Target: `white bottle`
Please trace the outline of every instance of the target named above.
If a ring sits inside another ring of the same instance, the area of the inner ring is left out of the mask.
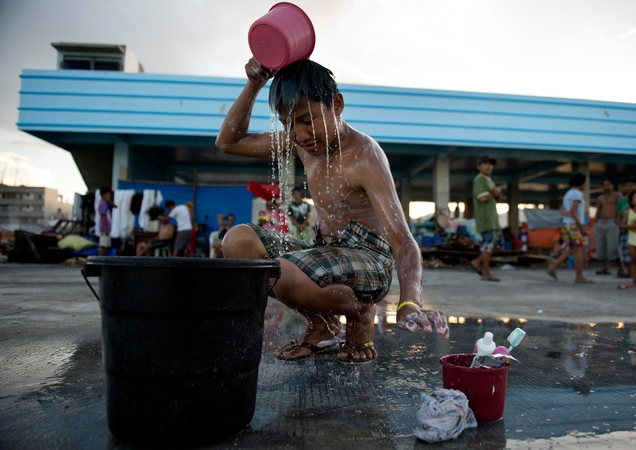
[[[496,345],[493,341],[493,334],[490,332],[486,332],[483,337],[477,341],[477,356],[486,356],[491,355],[496,347]]]
[[[473,359],[470,368],[479,368],[485,366],[488,361],[488,356],[492,355],[496,347],[496,345],[493,340],[493,334],[490,332],[486,332],[483,338],[479,339],[476,344],[477,354]]]

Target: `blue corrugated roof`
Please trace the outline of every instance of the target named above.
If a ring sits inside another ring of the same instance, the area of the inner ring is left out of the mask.
[[[341,84],[340,88],[345,98],[345,119],[354,127],[369,134],[382,143],[550,150],[626,155],[636,155],[636,105],[619,103],[566,99]],[[104,135],[157,135],[188,138],[199,137],[202,144],[208,145],[217,134],[227,111],[245,83],[244,79],[111,72],[23,70],[22,75],[18,128],[30,132],[96,134],[104,141]],[[254,109],[251,125],[253,131],[270,131],[271,121],[267,101],[267,88],[259,96]]]

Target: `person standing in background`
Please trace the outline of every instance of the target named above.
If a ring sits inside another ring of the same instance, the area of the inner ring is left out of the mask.
[[[195,221],[195,204],[191,201],[189,201],[185,204],[188,209],[190,216],[192,229],[192,233],[190,241],[187,249],[185,250],[184,255],[187,257],[191,257],[195,256],[196,245],[197,235],[197,229]]]
[[[292,191],[293,200],[288,207],[288,213],[291,223],[291,235],[295,238],[303,240],[304,242],[311,243],[311,237],[309,225],[309,214],[311,210],[310,204],[302,200],[302,190],[298,187],[294,187]]]
[[[632,192],[636,191],[636,180],[632,177],[627,177],[623,183],[623,191],[624,197],[619,199],[616,207],[618,211],[621,228],[619,239],[619,271],[617,275],[620,278],[630,278],[630,269],[631,261],[630,246],[628,243],[629,230],[623,225],[624,218],[629,209],[628,197]]]
[[[575,283],[592,283],[592,281],[584,277],[582,273],[585,260],[585,246],[587,242],[587,229],[583,224],[585,209],[585,200],[582,192],[587,182],[587,178],[585,174],[579,172],[572,175],[569,182],[571,188],[566,192],[561,209],[564,215],[562,230],[562,238],[564,249],[556,260],[548,267],[547,272],[551,277],[558,281],[557,272],[558,266],[562,263],[573,253],[575,254],[576,269]]]
[[[164,223],[168,222],[171,218],[175,219],[177,223],[177,232],[173,249],[173,256],[184,256],[184,252],[189,246],[192,234],[192,221],[189,209],[184,205],[178,205],[172,200],[166,200],[165,205],[169,210],[169,214],[159,216],[159,220]]]
[[[504,248],[505,244],[499,221],[496,205],[501,199],[501,189],[495,185],[491,177],[492,172],[497,161],[487,155],[483,155],[479,158],[477,167],[479,171],[473,182],[473,199],[476,230],[481,235],[480,256],[470,262],[471,268],[481,276],[481,281],[493,281],[498,282],[501,280],[490,273],[490,263],[493,252],[498,248]]]
[[[97,227],[100,232],[99,245],[99,256],[105,256],[108,250],[112,245],[111,235],[110,237],[111,229],[111,213],[112,209],[117,207],[112,201],[112,190],[108,187],[102,187],[100,190],[101,199],[98,208],[98,213],[99,217],[97,221]]]
[[[602,181],[603,192],[597,199],[597,208],[594,227],[594,238],[596,245],[596,259],[603,262],[603,268],[595,273],[598,275],[610,275],[610,261],[618,260],[618,254],[620,223],[620,215],[617,209],[617,205],[622,196],[620,193],[614,190],[614,186],[611,179],[605,177]]]
[[[622,223],[628,233],[628,245],[630,246],[631,258],[630,270],[632,279],[632,285],[619,285],[618,288],[623,289],[636,288],[636,190],[631,192],[627,198],[629,207],[623,219]]]

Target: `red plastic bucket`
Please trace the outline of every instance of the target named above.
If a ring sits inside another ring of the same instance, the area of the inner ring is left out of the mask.
[[[276,70],[284,67],[294,62],[309,58],[315,46],[315,34],[313,26],[307,14],[297,6],[288,2],[283,2],[274,5],[268,13],[253,23],[249,30],[248,39],[250,48],[254,56],[259,63],[267,68]]]
[[[440,359],[443,371],[443,387],[447,389],[453,389],[462,391],[468,399],[470,407],[473,411],[477,421],[482,422],[494,421],[502,418],[504,413],[507,388],[507,376],[510,365],[499,368],[470,368],[474,354],[453,354],[445,356]]]

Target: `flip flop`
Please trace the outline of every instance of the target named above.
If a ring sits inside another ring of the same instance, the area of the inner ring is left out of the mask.
[[[547,274],[557,281],[558,281],[558,278],[556,274],[552,272],[548,269],[546,271]]]
[[[601,270],[594,272],[598,275],[610,275],[612,274],[608,271],[602,270]]]
[[[625,284],[627,285],[620,285],[619,284],[618,289],[623,290],[625,290],[636,287],[635,285],[629,285]]]
[[[355,351],[359,352],[365,349],[374,347],[374,344],[371,340],[355,347],[351,344],[345,344],[341,350],[349,351],[346,358],[338,358],[338,361],[343,364],[352,365],[359,365],[368,364],[376,360],[379,356],[375,356],[374,358],[362,360],[357,360],[353,359],[352,352]]]
[[[329,342],[325,343],[325,341],[331,341],[331,338],[323,341],[316,345],[306,342],[299,343],[295,340],[284,346],[279,349],[281,355],[275,355],[277,359],[285,361],[298,361],[306,359],[314,356],[325,351],[329,348],[337,344],[339,341]],[[311,352],[305,355],[293,358],[286,358],[282,356],[282,352],[291,352],[301,347],[309,349]]]
[[[486,278],[482,277],[481,280],[483,281],[498,282],[502,281],[500,279],[491,275],[490,277]]]
[[[482,275],[482,271],[476,268],[472,263],[473,262],[469,262],[469,266],[470,266],[472,270],[481,276]]]
[[[587,279],[589,280],[581,281],[576,281],[573,283],[578,284],[594,284],[594,281]]]

